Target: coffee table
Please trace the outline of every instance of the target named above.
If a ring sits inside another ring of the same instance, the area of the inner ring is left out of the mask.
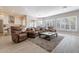
[[[42,38],[48,40],[49,42],[52,38],[57,37],[57,33],[55,32],[42,32],[41,34],[40,32],[39,38]],[[40,37],[43,35],[44,35],[44,37]]]

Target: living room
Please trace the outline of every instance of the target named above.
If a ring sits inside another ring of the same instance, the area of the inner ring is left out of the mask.
[[[5,52],[9,53],[13,52],[14,54],[14,52],[19,53],[59,53],[63,52],[61,53],[67,52],[65,53],[74,52],[79,52],[78,47],[79,49],[79,41],[78,43],[79,36],[78,38],[79,34],[79,26],[78,28],[79,23],[77,22],[79,22],[78,17],[79,19],[79,7],[71,6],[9,6],[11,7],[7,6],[2,6],[4,7],[0,7],[0,26],[1,24],[0,29],[0,46],[1,44],[0,49],[1,47],[0,52]]]

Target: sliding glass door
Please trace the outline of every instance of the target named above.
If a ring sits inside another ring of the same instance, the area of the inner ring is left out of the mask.
[[[77,31],[77,17],[75,16],[70,16],[72,17],[67,17],[56,19],[56,28],[60,30],[69,31]]]

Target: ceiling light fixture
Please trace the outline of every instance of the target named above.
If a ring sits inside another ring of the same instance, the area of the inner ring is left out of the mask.
[[[67,8],[67,6],[63,6],[63,8]]]

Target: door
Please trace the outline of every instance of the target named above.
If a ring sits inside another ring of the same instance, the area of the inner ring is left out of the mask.
[[[0,33],[3,33],[3,20],[0,20]]]

